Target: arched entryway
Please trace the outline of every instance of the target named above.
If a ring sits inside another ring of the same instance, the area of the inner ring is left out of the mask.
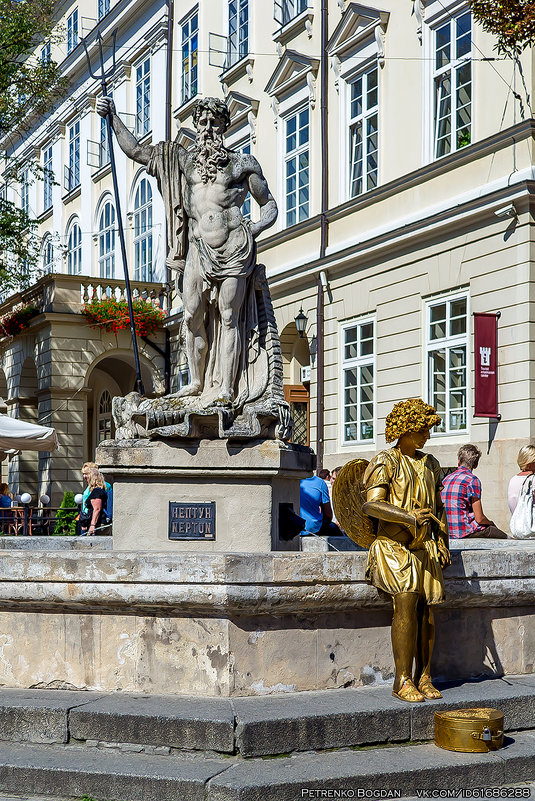
[[[111,354],[101,357],[93,363],[86,377],[87,399],[87,417],[85,451],[85,458],[90,461],[94,460],[96,449],[101,442],[115,438],[115,429],[112,416],[112,402],[114,397],[126,395],[136,389],[136,374],[133,357],[128,351],[115,351]],[[149,360],[141,356],[141,372],[146,395],[153,396],[163,393],[163,380],[159,373]]]
[[[310,349],[308,339],[304,336],[300,337],[294,322],[293,321],[284,328],[281,334],[281,347],[283,359],[283,374],[285,398],[289,403],[294,424],[291,441],[300,444],[309,445],[310,439]]]

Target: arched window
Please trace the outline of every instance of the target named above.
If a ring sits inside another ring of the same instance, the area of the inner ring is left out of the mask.
[[[72,275],[80,274],[82,270],[81,230],[79,224],[75,221],[71,226],[68,234],[67,245],[67,263],[68,273]]]
[[[134,209],[134,276],[136,281],[153,281],[152,250],[152,190],[147,179],[143,178],[138,185],[135,196]]]
[[[49,235],[45,241],[43,249],[43,270],[44,274],[53,272],[54,264],[54,248],[52,239]]]
[[[98,443],[103,441],[112,439],[112,399],[109,390],[104,390],[100,396],[98,412]]]
[[[101,278],[114,278],[115,274],[115,211],[114,207],[110,201],[106,201],[100,213],[98,229],[99,229],[99,273]]]

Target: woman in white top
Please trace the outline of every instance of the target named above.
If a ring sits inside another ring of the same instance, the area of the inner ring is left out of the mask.
[[[525,479],[529,475],[535,473],[535,446],[530,444],[521,448],[517,458],[517,462],[520,468],[520,472],[511,478],[508,488],[508,502],[511,513],[513,513],[516,507],[521,489]]]

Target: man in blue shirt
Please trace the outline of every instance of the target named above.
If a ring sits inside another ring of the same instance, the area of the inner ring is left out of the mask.
[[[300,481],[300,516],[306,521],[305,528],[300,535],[314,534],[340,536],[340,529],[332,521],[333,514],[326,482],[318,476],[312,476]]]

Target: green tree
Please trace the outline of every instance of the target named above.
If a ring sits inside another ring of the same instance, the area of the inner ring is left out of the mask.
[[[525,48],[535,43],[535,0],[471,0],[471,4],[474,18],[486,31],[497,37],[496,49],[501,53],[512,57],[518,57]]]
[[[29,130],[38,118],[50,110],[59,94],[67,86],[59,67],[48,55],[48,49],[61,35],[61,31],[55,27],[54,0],[0,0],[0,141],[4,162],[2,171],[8,182],[22,182],[21,165],[11,158],[9,150],[15,140]],[[4,197],[0,197],[0,284],[3,290],[14,288],[26,279],[37,259],[39,248],[35,235],[35,225],[26,212]],[[37,165],[24,165],[30,169],[31,181],[40,174]]]
[[[76,518],[78,514],[78,510],[76,506],[74,493],[67,491],[64,495],[56,516],[56,524],[54,530],[54,535],[59,536],[74,536],[76,533]]]

